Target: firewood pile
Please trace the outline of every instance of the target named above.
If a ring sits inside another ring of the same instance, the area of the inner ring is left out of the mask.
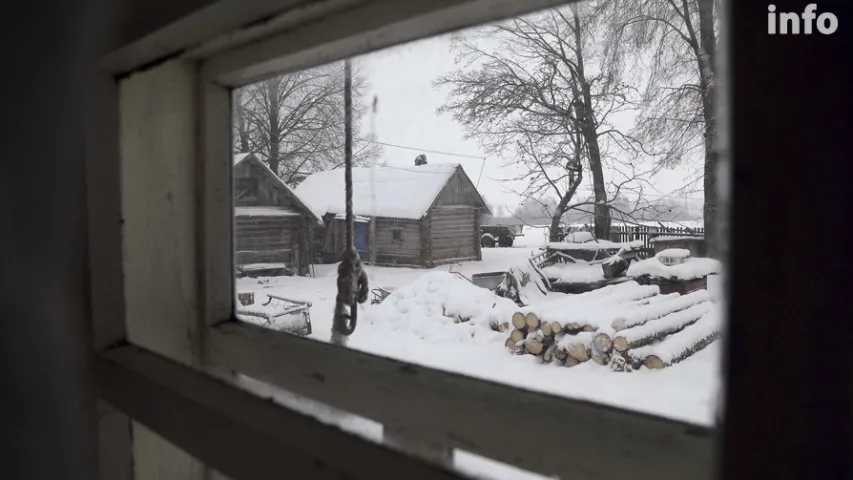
[[[590,360],[616,371],[631,371],[644,366],[649,369],[659,369],[675,365],[701,350],[720,337],[721,316],[706,290],[698,290],[682,295],[677,293],[661,294],[658,286],[627,282],[586,293],[527,307],[513,314],[509,322],[491,325],[493,329],[508,333],[505,347],[516,355],[534,355],[543,363],[555,363],[568,368]]]

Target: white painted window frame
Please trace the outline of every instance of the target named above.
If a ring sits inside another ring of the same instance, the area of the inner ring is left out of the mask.
[[[93,311],[97,374],[105,409],[118,416],[112,405],[206,464],[236,478],[254,478],[278,459],[262,460],[239,445],[269,443],[267,454],[293,455],[305,475],[350,471],[360,478],[379,478],[386,470],[376,462],[395,462],[395,471],[418,478],[456,477],[445,470],[334,430],[243,392],[227,381],[230,372],[242,373],[336,408],[378,421],[395,433],[441,449],[458,448],[547,475],[596,479],[691,479],[711,476],[714,453],[711,429],[586,402],[557,397],[397,361],[239,322],[233,318],[234,290],[232,230],[230,89],[276,74],[303,69],[382,48],[564,3],[560,0],[328,0],[290,10],[295,2],[282,1],[272,19],[245,29],[223,26],[207,41],[171,34],[105,55],[95,82],[95,108],[89,121],[88,164]],[[202,478],[205,466],[168,451],[140,426],[135,426],[132,444],[136,463],[172,461],[172,474]],[[113,421],[102,432],[102,457],[113,459],[108,467],[126,472],[128,466],[114,460],[128,458],[125,432]],[[193,435],[170,425],[179,415],[186,430],[216,425],[230,435]],[[298,442],[269,430],[270,425],[315,432]],[[329,452],[328,444],[360,451],[372,461],[363,462]],[[167,414],[156,402],[171,405],[177,413]],[[152,59],[169,58],[156,65],[146,66]],[[144,395],[157,401],[138,401]]]

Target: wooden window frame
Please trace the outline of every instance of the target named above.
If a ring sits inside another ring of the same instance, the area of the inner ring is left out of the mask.
[[[339,431],[248,394],[227,381],[232,372],[242,373],[330,406],[380,422],[391,431],[443,448],[458,448],[542,474],[595,479],[672,479],[709,477],[713,470],[713,429],[578,400],[568,399],[393,360],[239,322],[234,319],[233,230],[230,89],[274,74],[303,69],[390,46],[566,3],[562,0],[414,0],[399,3],[380,0],[332,0],[295,7],[285,0],[268,20],[246,28],[223,24],[205,40],[175,36],[174,25],[153,44],[150,38],[104,57],[96,85],[95,109],[89,121],[89,143],[98,147],[87,150],[90,216],[90,243],[109,247],[110,256],[92,258],[93,315],[98,381],[105,408],[117,415],[126,414],[208,465],[236,479],[257,477],[257,456],[242,455],[241,440],[253,446],[269,440],[268,452],[292,453],[310,474],[349,471],[359,478],[379,478],[385,470],[381,461],[394,462],[396,473],[417,478],[462,478],[459,474]],[[101,433],[101,458],[129,458],[126,432],[113,423]],[[230,435],[191,435],[169,424],[184,415],[187,430],[211,424]],[[313,433],[299,445],[268,430],[272,424]],[[139,436],[131,442],[136,462],[161,460]],[[142,100],[165,92],[177,101],[165,113],[146,106]],[[376,461],[344,460],[324,444],[359,450]],[[181,254],[175,263],[150,262],[167,251]],[[520,411],[537,411],[520,422],[505,421]],[[171,414],[156,406],[160,400],[175,409]],[[184,466],[191,476],[207,467]],[[159,401],[139,402],[143,394]],[[160,144],[146,145],[156,134]]]
[[[398,243],[402,243],[403,242],[402,229],[400,228],[393,228],[392,231],[392,242]]]

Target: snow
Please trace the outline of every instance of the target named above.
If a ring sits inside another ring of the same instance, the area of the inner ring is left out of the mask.
[[[591,264],[583,262],[575,263],[561,263],[541,268],[542,274],[546,276],[549,280],[564,283],[595,283],[605,280],[602,268],[600,264]]]
[[[682,264],[668,266],[663,264],[656,258],[645,259],[631,264],[627,272],[627,277],[639,277],[645,275],[655,278],[660,278],[674,280],[690,280],[704,277],[709,275],[722,273],[722,263],[716,260],[708,258],[695,257],[685,260]]]
[[[462,168],[459,164],[430,164],[414,167],[376,167],[371,181],[371,167],[358,167],[352,169],[353,193],[353,212],[358,215],[386,217],[417,220],[423,217],[455,171]],[[295,189],[298,196],[320,217],[328,213],[338,214],[345,212],[345,185],[343,168],[315,173],[309,176]]]
[[[549,234],[549,226],[525,226],[523,229],[523,235],[515,238],[513,245],[514,248],[534,248],[543,247],[548,242]]]
[[[715,419],[719,374],[720,349],[717,342],[674,367],[652,372],[643,369],[627,375],[614,373],[590,361],[570,368],[539,364],[535,357],[509,355],[504,345],[506,335],[491,331],[488,321],[501,315],[500,321],[509,322],[512,312],[526,310],[504,302],[484,289],[480,289],[449,273],[448,265],[431,269],[415,269],[366,266],[370,287],[399,286],[381,305],[360,305],[359,326],[348,342],[349,348],[512,386],[559,396],[585,400],[704,425],[712,425]],[[316,278],[286,277],[253,279],[241,278],[236,281],[238,290],[274,294],[311,301],[312,340],[329,341],[336,289],[336,265],[315,265]],[[608,298],[621,288],[638,292],[633,281],[578,295],[549,295],[530,308],[570,308],[577,310],[573,317],[610,305]],[[498,248],[483,250],[483,262],[464,262],[452,268],[469,277],[475,273],[500,271],[514,265],[525,265],[534,248]],[[457,324],[443,313],[472,316],[471,321]],[[424,293],[430,300],[415,299],[415,292],[422,287],[433,291]],[[355,422],[345,415],[336,422]],[[507,473],[501,478],[523,478]]]
[[[268,165],[263,162],[257,154],[245,153],[238,154],[233,157],[233,163],[235,167],[240,163],[249,158],[253,158],[257,161],[253,163],[260,168],[264,169],[268,174],[272,182],[279,188],[287,192],[298,202],[305,203],[305,200],[301,198],[286,184],[281,179],[277,174],[270,169]],[[322,224],[322,215],[315,215],[318,223]],[[310,204],[306,204],[304,208],[310,210]]]
[[[423,275],[413,282],[398,288],[380,304],[375,307],[368,318],[368,324],[397,336],[413,335],[424,341],[441,345],[457,342],[466,343],[502,343],[504,335],[491,330],[490,323],[506,322],[518,308],[513,301],[496,296],[490,291],[476,286],[454,274],[448,272],[434,271]],[[435,328],[442,325],[448,328]]]
[[[356,215],[354,217],[354,222],[365,223],[369,223],[370,221],[369,217]],[[340,213],[336,215],[335,214],[335,219],[338,220],[346,220],[346,214],[344,213]]]
[[[544,282],[540,276],[528,261],[521,264],[512,266],[507,268],[507,272],[518,280],[520,287],[518,294],[518,298],[523,305],[527,305],[544,301],[548,298],[556,298],[565,294],[554,292],[548,293]],[[505,289],[509,287],[506,283],[501,283]],[[523,284],[525,278],[527,278],[527,283]]]
[[[719,332],[723,326],[723,317],[722,306],[714,305],[706,314],[695,323],[686,327],[681,331],[667,337],[661,342],[632,350],[632,354],[638,358],[644,358],[649,355],[654,355],[660,358],[666,365],[682,352],[691,347],[698,341]]]
[[[566,235],[563,240],[564,242],[573,243],[585,243],[595,241],[595,237],[592,233],[585,231],[579,232],[573,232]]]
[[[244,264],[239,267],[241,271],[252,271],[259,270],[276,269],[285,268],[288,266],[282,262],[277,262],[275,263],[258,263]]]
[[[673,248],[669,248],[671,249],[666,249],[659,252],[655,255],[655,258],[674,258],[683,259],[687,258],[691,256],[691,251],[687,249]]]
[[[234,155],[233,160],[233,165],[235,166],[242,162],[244,160],[250,155],[252,155],[249,153],[242,153]]]
[[[618,331],[644,324],[652,319],[660,317],[666,313],[675,310],[683,310],[697,303],[708,301],[710,296],[707,290],[699,290],[680,296],[677,294],[661,295],[652,298],[657,300],[630,310],[621,312],[619,315],[614,317],[609,323],[612,328]]]
[[[568,295],[563,298],[533,306],[526,307],[519,310],[525,313],[533,311],[543,321],[557,321],[563,325],[572,324],[596,326],[603,325],[602,320],[617,315],[620,310],[635,308],[634,302],[640,302],[659,293],[659,287],[653,285],[643,286],[631,281],[575,295]]]
[[[278,306],[278,302],[274,301],[267,305],[262,305],[268,300],[262,295],[256,295],[254,304],[246,306],[242,306],[237,302],[236,313],[237,318],[245,322],[266,327],[277,330],[288,330],[294,327],[299,327],[303,325],[304,321],[300,313],[294,313],[285,315],[273,316],[282,311]]]
[[[703,315],[711,309],[712,304],[709,302],[702,302],[680,311],[669,314],[661,318],[648,323],[630,328],[619,332],[617,336],[628,340],[629,344],[636,341],[653,335],[664,330],[678,330],[689,324],[695,319],[697,315]]]
[[[600,240],[596,242],[582,243],[560,242],[555,242],[547,243],[546,247],[555,250],[588,250],[592,251],[604,249],[637,248],[643,247],[645,243],[641,240],[639,240],[628,242],[614,242],[606,240]]]
[[[567,350],[576,345],[583,345],[589,347],[592,343],[595,333],[593,332],[580,332],[573,335],[564,335],[557,343],[558,347]]]
[[[257,206],[252,206],[248,207],[235,207],[235,217],[256,217],[267,216],[276,217],[299,216],[299,213],[291,209],[279,207]]]
[[[707,285],[706,287],[710,295],[712,301],[716,303],[722,301],[724,293],[724,282],[722,273],[715,275],[709,275],[707,278]]]

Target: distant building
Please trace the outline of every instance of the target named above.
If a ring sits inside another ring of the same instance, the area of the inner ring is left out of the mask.
[[[307,274],[312,261],[311,240],[313,231],[322,226],[322,220],[276,175],[255,154],[241,154],[234,157],[234,162],[235,248],[235,262],[239,274],[280,274],[286,272],[302,275]]]
[[[364,261],[374,256],[377,265],[427,267],[459,261],[481,260],[480,233],[481,217],[491,212],[472,182],[459,164],[424,164],[416,160],[419,165],[404,167],[353,168],[353,212],[358,216],[355,227],[355,245]],[[322,251],[324,262],[338,262],[345,243],[345,208],[344,169],[313,173],[296,188],[296,192],[324,222],[324,228],[316,239],[317,249]]]

